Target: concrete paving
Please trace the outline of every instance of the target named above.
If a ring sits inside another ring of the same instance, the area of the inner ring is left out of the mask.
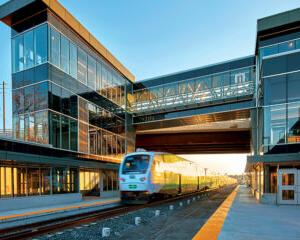
[[[237,240],[241,239],[246,240],[250,239],[269,240],[280,240],[284,239],[293,240],[300,240],[300,205],[271,205],[261,204],[257,202],[250,192],[249,189],[244,186],[240,186],[239,190],[225,221],[218,239],[221,240]]]
[[[5,211],[0,211],[0,229],[22,225],[52,219],[84,213],[107,208],[115,207],[120,205],[120,198],[94,198],[90,200],[83,200],[80,202],[65,204],[53,205],[48,207],[30,208],[17,210]]]

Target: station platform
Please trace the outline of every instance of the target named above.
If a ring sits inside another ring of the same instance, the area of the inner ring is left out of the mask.
[[[120,205],[120,198],[116,197],[114,198],[92,198],[84,199],[80,202],[66,204],[52,205],[48,207],[44,207],[21,209],[17,210],[5,211],[0,211],[0,229],[2,229],[27,224],[63,217],[70,216],[82,213],[90,212],[103,209],[114,207]]]
[[[270,205],[258,203],[256,199],[250,194],[250,189],[244,186],[239,186],[232,192],[216,211],[207,221],[197,233],[192,240],[212,239],[225,240],[253,239],[268,240],[274,240],[285,239],[294,240],[299,239],[300,233],[300,224],[299,220],[300,212],[300,206],[294,205]]]

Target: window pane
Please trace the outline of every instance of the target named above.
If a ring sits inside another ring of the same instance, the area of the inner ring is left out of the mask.
[[[50,36],[50,41],[51,45],[50,49],[51,56],[51,60],[50,60],[52,64],[56,65],[58,68],[60,65],[60,34],[53,29],[51,27]]]
[[[69,73],[69,40],[62,36],[61,37],[61,68],[64,72]]]
[[[286,101],[286,78],[285,74],[280,76],[264,78],[264,104],[267,105],[282,103],[285,103]]]
[[[61,136],[60,123],[60,115],[56,114],[51,112],[50,117],[51,115],[50,122],[51,126],[51,130],[49,131],[50,135],[51,133],[50,144],[52,144],[54,148],[55,147],[60,148],[60,140]]]
[[[107,70],[105,65],[103,63],[102,68],[102,82],[101,91],[101,95],[105,96],[106,98],[107,94],[108,82],[107,74]]]
[[[66,116],[61,116],[61,127],[62,143],[62,148],[65,149],[69,149],[69,131],[70,133],[69,126],[69,118],[65,117]]]
[[[96,85],[96,92],[97,90],[100,94],[101,88],[101,63],[97,62],[97,70]]]
[[[39,195],[40,189],[40,184],[39,180],[40,178],[39,169],[37,168],[28,168],[27,172],[28,178],[28,195]]]
[[[50,194],[50,169],[41,169],[40,173],[41,175],[41,193],[42,195],[46,195]]]
[[[76,79],[77,79],[77,48],[74,44],[70,43],[70,75]]]
[[[24,68],[24,50],[23,35],[17,37],[12,40],[12,52],[13,62],[12,66],[13,70],[13,73],[20,71],[22,71]]]
[[[298,72],[296,73],[288,74],[287,77],[287,88],[288,86],[287,92],[288,98],[288,102],[292,102],[299,101],[300,99],[299,88],[300,90],[300,73]]]
[[[36,84],[34,87],[34,98],[35,102],[34,103],[34,107],[35,111],[45,109],[48,107],[48,82],[42,82],[44,83]]]
[[[79,48],[78,49],[78,69],[77,76],[79,81],[85,84],[87,83],[87,55],[84,51]]]
[[[27,193],[27,175],[26,173],[27,169],[23,168],[14,168],[14,189],[14,195],[17,196],[25,196]]]
[[[284,104],[275,106],[265,108],[264,117],[264,144],[267,145],[275,145],[285,143],[286,131],[286,108]]]
[[[282,200],[294,200],[295,196],[293,195],[295,195],[294,190],[282,190]]]
[[[262,57],[271,55],[279,53],[278,52],[278,45],[273,45],[268,47],[262,48],[260,50],[260,56]]]
[[[41,112],[36,112],[35,115],[35,126],[36,138],[36,142],[44,144],[48,144],[48,123],[48,113],[47,111],[43,111]]]
[[[71,93],[68,91],[64,89],[62,89],[62,99],[61,97],[62,103],[62,113],[67,114],[65,115],[70,115],[71,105]]]
[[[81,152],[88,153],[88,125],[81,122],[79,122],[79,151]]]
[[[96,78],[96,61],[90,56],[88,56],[88,86],[93,89],[95,90]]]
[[[5,192],[6,196],[11,196],[12,194],[12,168],[8,167],[4,168],[5,170]]]
[[[47,61],[47,52],[48,48],[47,39],[48,39],[47,35],[48,29],[47,25],[42,25],[34,30],[35,44],[35,63],[36,65],[41,64]]]
[[[296,49],[295,48],[295,42],[293,41],[288,41],[290,42],[286,42],[279,44],[278,49],[278,51],[279,53],[288,51]]]
[[[78,126],[77,121],[73,120],[74,119],[70,119],[70,149],[74,151],[77,151],[78,137]]]
[[[60,112],[61,110],[61,101],[62,91],[61,87],[60,87],[55,84],[51,84],[51,93],[50,104],[50,108],[56,111]]]
[[[24,34],[24,46],[25,52],[24,50],[25,62],[25,69],[30,68],[34,66],[34,44],[33,35],[33,31],[30,31]]]
[[[287,105],[288,107],[288,143],[291,143],[300,142],[300,103],[292,103]]]
[[[24,112],[29,112],[34,111],[34,88],[33,86],[29,86],[29,87],[24,88]]]
[[[280,56],[268,59],[263,60],[262,69],[263,76],[266,76],[273,75],[286,72],[287,68],[287,55],[282,55],[284,56]]]

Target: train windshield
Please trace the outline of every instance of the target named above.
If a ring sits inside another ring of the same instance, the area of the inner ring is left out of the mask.
[[[150,158],[150,156],[148,155],[133,155],[125,158],[123,165],[122,172],[124,174],[133,172],[142,173],[146,173],[149,164]]]

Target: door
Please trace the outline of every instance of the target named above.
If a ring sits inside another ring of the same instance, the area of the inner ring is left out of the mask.
[[[278,170],[278,203],[281,204],[297,204],[297,182],[298,178],[297,174],[298,170],[296,169],[282,169]]]

